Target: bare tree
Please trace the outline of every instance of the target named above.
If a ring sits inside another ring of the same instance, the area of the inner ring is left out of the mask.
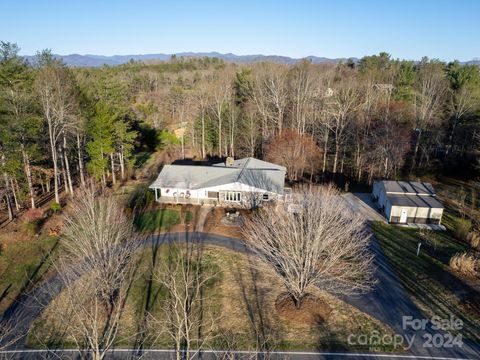
[[[312,101],[314,93],[313,88],[313,84],[311,72],[311,65],[307,62],[302,62],[291,69],[289,76],[290,78],[290,93],[292,104],[291,103],[292,119],[292,127],[297,129],[298,132],[302,134],[306,131],[306,120],[307,113]]]
[[[335,89],[333,96],[329,97],[327,101],[325,110],[327,114],[332,120],[331,122],[325,122],[326,125],[331,126],[332,131],[335,136],[334,140],[335,148],[335,152],[333,166],[333,173],[337,172],[338,163],[340,154],[343,150],[343,146],[345,141],[346,131],[351,119],[352,114],[357,109],[359,94],[353,83],[347,81],[337,89]]]
[[[198,109],[193,97],[191,93],[187,92],[183,92],[182,95],[181,100],[177,107],[178,120],[179,126],[178,132],[180,136],[181,144],[181,148],[182,158],[185,159],[185,134],[187,133],[187,129],[191,129],[192,139],[193,145],[195,145],[193,141],[194,139],[194,119],[197,114]]]
[[[204,346],[207,341],[213,337],[214,324],[218,321],[208,300],[205,295],[205,291],[209,283],[215,280],[216,274],[206,267],[203,257],[203,251],[201,245],[194,242],[179,247],[171,246],[167,261],[155,272],[154,279],[166,290],[166,296],[162,303],[162,316],[157,318],[151,314],[152,323],[163,329],[174,342],[177,360],[183,359],[188,360],[193,359]]]
[[[264,149],[263,145],[271,136],[281,132],[284,126],[285,115],[288,104],[288,84],[287,77],[288,67],[276,64],[270,64],[264,63],[255,67],[254,76],[254,81],[250,100],[255,106],[256,111],[261,123],[261,137],[262,153]]]
[[[201,123],[201,151],[202,159],[205,159],[206,155],[205,136],[206,112],[211,100],[211,95],[209,92],[210,90],[207,83],[203,82],[199,85],[196,93],[196,97],[198,102],[198,106],[200,111]]]
[[[287,175],[290,180],[297,180],[307,172],[312,175],[316,172],[317,168],[320,163],[321,151],[318,147],[313,139],[308,134],[299,134],[296,130],[288,129],[284,129],[284,131],[272,139],[271,143],[266,147],[266,160],[285,166],[287,169]]]
[[[232,77],[233,77],[229,71],[225,71],[218,75],[220,76],[213,85],[213,100],[211,105],[214,114],[217,119],[218,124],[217,128],[218,132],[218,153],[221,158],[222,156],[222,126],[224,114],[227,106],[231,101],[232,93],[232,85],[231,81]],[[224,140],[226,145],[228,140]]]
[[[383,94],[382,92],[375,89],[374,84],[370,81],[365,81],[361,90],[363,95],[358,109],[357,115],[354,120],[354,135],[355,143],[354,164],[357,181],[361,181],[363,173],[365,169],[367,160],[366,151],[365,151],[369,143],[369,139],[371,135],[371,129],[375,114]],[[390,90],[386,94],[390,100]]]
[[[280,206],[275,209],[263,209],[247,223],[247,237],[250,248],[265,262],[273,268],[282,279],[296,306],[300,307],[303,299],[311,287],[316,286],[326,291],[341,294],[350,294],[369,289],[372,284],[372,264],[373,256],[368,249],[370,235],[366,230],[364,219],[350,209],[334,187],[330,186],[320,187],[300,187],[292,194],[293,204]]]
[[[58,261],[59,276],[65,289],[61,295],[65,302],[67,311],[58,314],[65,317],[66,333],[75,342],[79,349],[87,349],[95,360],[101,360],[114,345],[119,333],[120,320],[136,263],[135,252],[139,243],[135,238],[131,221],[127,219],[120,204],[106,193],[99,193],[92,185],[81,189],[78,198],[72,205],[70,212],[65,218],[66,227],[64,244],[66,252]]]
[[[72,116],[77,110],[77,100],[75,94],[75,89],[72,76],[62,63],[56,60],[47,58],[41,67],[36,78],[36,87],[40,102],[42,106],[44,116],[47,123],[51,154],[54,171],[54,178],[55,200],[59,204],[59,185],[58,156],[66,157],[65,146],[61,150],[62,140],[65,145],[65,137],[71,123]],[[66,167],[65,172],[68,168],[68,159],[66,159]],[[65,181],[65,188],[70,185]]]
[[[445,76],[442,67],[441,63],[434,61],[428,61],[422,58],[418,75],[414,106],[415,112],[415,125],[416,137],[413,152],[411,171],[415,167],[422,134],[427,128],[436,124],[441,120],[442,108],[443,100],[447,89]]]

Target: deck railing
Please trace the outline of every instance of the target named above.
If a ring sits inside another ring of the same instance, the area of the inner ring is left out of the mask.
[[[157,202],[161,203],[174,204],[187,204],[200,205],[204,204],[213,205],[218,205],[219,201],[218,199],[209,198],[207,199],[188,198],[182,197],[172,197],[162,196],[158,198]]]

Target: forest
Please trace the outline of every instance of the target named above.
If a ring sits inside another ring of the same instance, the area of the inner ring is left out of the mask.
[[[68,68],[48,50],[39,51],[34,61],[28,62],[19,55],[19,45],[1,41],[0,52],[0,191],[2,216],[11,218],[22,208],[35,208],[43,195],[53,192],[56,205],[60,203],[60,194],[64,192],[73,196],[75,186],[93,178],[104,186],[115,186],[135,176],[135,171],[144,156],[161,150],[171,161],[179,159],[206,160],[214,158],[253,156],[286,166],[289,182],[316,182],[340,178],[351,183],[369,185],[376,178],[411,179],[427,174],[435,175],[444,174],[472,179],[478,175],[480,162],[480,71],[478,66],[425,58],[415,61],[393,59],[386,53],[364,57],[358,61],[316,64],[305,61],[292,65],[264,62],[245,64],[228,63],[216,58],[185,58],[173,56],[166,62],[130,62],[123,65],[86,68]]]

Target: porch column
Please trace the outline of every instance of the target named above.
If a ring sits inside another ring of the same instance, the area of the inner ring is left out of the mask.
[[[158,197],[157,188],[153,189],[155,190],[155,199],[157,203],[158,201]]]

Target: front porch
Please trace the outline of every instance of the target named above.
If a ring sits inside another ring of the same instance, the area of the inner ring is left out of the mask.
[[[156,198],[156,202],[163,204],[181,204],[204,205],[219,205],[219,200],[214,198],[204,198],[202,199],[198,198],[172,197],[165,196],[161,196]]]
[[[173,190],[168,189],[165,191],[155,188],[155,201],[162,204],[180,204],[203,205],[208,205],[249,209],[258,207],[270,202],[287,202],[290,198],[290,189],[284,188],[284,195],[280,195],[270,192],[235,191],[227,190],[210,191],[188,190]]]

